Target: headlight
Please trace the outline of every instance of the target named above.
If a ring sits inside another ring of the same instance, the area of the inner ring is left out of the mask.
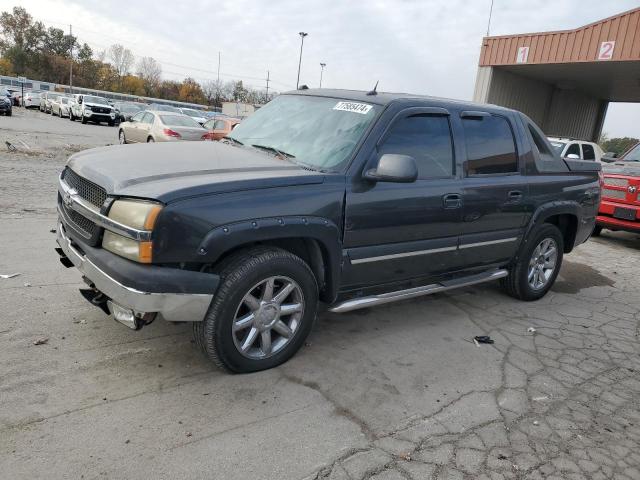
[[[129,227],[139,230],[148,231],[152,231],[158,216],[162,209],[161,205],[154,202],[134,200],[116,200],[112,205],[108,215],[110,219]],[[105,231],[102,243],[103,248],[116,254],[141,263],[151,263],[152,259],[152,241],[137,241],[109,231]]]
[[[84,111],[86,113],[91,114],[92,112],[93,111],[89,108],[85,108]]]

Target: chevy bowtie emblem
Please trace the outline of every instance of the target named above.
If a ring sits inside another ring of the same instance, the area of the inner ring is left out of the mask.
[[[71,208],[73,203],[72,196],[78,194],[77,190],[73,189],[69,189],[69,190],[65,192],[62,199],[64,204],[67,208]]]
[[[632,194],[637,192],[637,187],[632,185],[628,187],[628,192]]]

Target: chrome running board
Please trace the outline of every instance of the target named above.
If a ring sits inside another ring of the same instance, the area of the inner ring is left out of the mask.
[[[452,280],[403,290],[364,297],[350,299],[332,306],[329,311],[336,313],[343,313],[358,309],[365,308],[431,294],[473,285],[503,278],[508,275],[508,270],[501,269]]]

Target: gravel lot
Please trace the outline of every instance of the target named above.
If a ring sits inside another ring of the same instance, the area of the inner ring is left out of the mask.
[[[306,346],[290,362],[274,370],[250,375],[227,375],[209,364],[194,347],[188,326],[157,322],[138,332],[130,331],[87,304],[76,291],[83,285],[77,271],[60,266],[54,248],[56,176],[72,151],[116,142],[117,129],[104,126],[83,125],[16,108],[13,117],[0,117],[0,273],[22,273],[18,277],[0,280],[0,477],[10,479],[63,478],[344,479],[414,479],[593,478],[640,479],[640,295],[640,236],[607,232],[567,256],[561,275],[551,294],[536,303],[520,303],[504,295],[493,284],[342,315],[323,314]],[[472,336],[490,334],[496,344],[475,346]],[[17,145],[19,152],[8,153],[4,141]]]

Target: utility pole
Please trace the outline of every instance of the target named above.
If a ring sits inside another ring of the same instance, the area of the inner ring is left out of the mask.
[[[326,66],[326,63],[320,63],[321,68],[321,72],[320,79],[319,88],[323,88],[322,87],[323,71]]]
[[[297,77],[296,90],[299,88],[300,71],[301,67],[302,52],[303,50],[304,38],[309,34],[305,32],[299,32],[299,34],[301,38],[301,43],[299,60],[298,73]]]
[[[266,92],[265,99],[265,103],[269,101],[268,96],[270,76],[270,72],[268,71],[267,70],[266,87]]]
[[[219,108],[218,105],[220,105],[220,73],[221,57],[221,53],[219,50],[218,55],[218,65],[217,72],[216,93],[216,101],[215,108]]]
[[[72,91],[73,85],[73,45],[72,26],[70,23],[69,27],[70,27],[69,33],[70,37],[70,63],[69,84],[70,94],[74,92]]]
[[[490,36],[490,27],[491,23],[492,13],[493,8],[494,0],[491,0],[491,3],[489,15],[487,29],[487,37]]]

